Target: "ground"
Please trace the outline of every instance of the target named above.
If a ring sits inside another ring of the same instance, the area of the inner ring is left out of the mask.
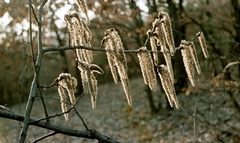
[[[180,109],[170,109],[166,108],[167,102],[164,94],[159,90],[154,94],[155,104],[161,103],[161,110],[156,114],[151,113],[145,90],[146,87],[143,82],[142,77],[131,80],[133,107],[128,106],[121,84],[108,83],[99,86],[98,90],[97,109],[91,109],[91,104],[89,96],[83,96],[76,107],[78,111],[84,119],[88,127],[96,130],[103,134],[113,138],[124,143],[181,143],[200,142],[204,143],[217,142],[236,143],[240,142],[240,113],[227,93],[222,90],[213,94],[212,90],[209,87],[204,90],[198,90],[198,87],[192,88],[191,92],[187,92],[189,95],[182,93],[177,96],[180,103]],[[19,134],[21,123],[20,123],[6,119],[0,119],[0,143],[9,143],[16,142]],[[97,143],[97,140],[92,140],[66,136],[61,134],[57,134],[40,142],[62,143]],[[65,121],[63,116],[52,119],[51,122],[75,129],[84,130],[84,126],[78,116],[72,111],[69,115],[70,121]],[[54,94],[46,97],[49,114],[61,113],[59,100],[58,95]],[[36,139],[52,131],[50,131],[30,126],[27,138],[27,142],[32,142]],[[32,113],[32,118],[40,118],[44,117],[41,103],[38,99],[34,105]],[[23,113],[25,104],[12,107],[16,113]],[[234,98],[239,102],[239,92],[234,94]]]

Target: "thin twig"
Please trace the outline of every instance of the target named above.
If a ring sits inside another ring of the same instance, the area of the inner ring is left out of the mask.
[[[46,117],[46,121],[49,122],[50,122],[49,117],[47,110],[47,109],[43,96],[40,88],[38,88],[39,96],[40,94],[40,99],[43,105],[44,111]]]
[[[73,108],[76,113],[81,120],[86,130],[90,130],[89,129],[86,124],[84,120],[76,109],[74,105]]]
[[[33,141],[32,143],[36,143],[44,139],[54,135],[58,133],[54,131],[55,132],[49,133]]]
[[[73,108],[72,106],[71,108],[70,108],[65,112],[57,113],[48,117],[49,119],[54,118],[58,116],[61,116],[65,114],[70,112]],[[74,106],[78,104],[80,100],[83,96],[85,94],[81,94],[77,101],[76,102]],[[34,121],[36,122],[39,122],[47,119],[45,116],[44,118],[42,118],[38,120]]]

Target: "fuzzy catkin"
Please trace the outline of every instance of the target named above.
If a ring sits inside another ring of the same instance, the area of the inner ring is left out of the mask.
[[[202,49],[202,51],[204,55],[205,58],[208,58],[209,56],[206,43],[205,38],[202,32],[197,33],[199,34],[198,38],[200,45]]]
[[[127,61],[126,56],[124,52],[123,45],[120,36],[119,36],[117,31],[113,28],[110,28],[104,32],[105,36],[102,41],[102,45],[106,50],[107,51],[106,54],[108,59],[108,63],[110,67],[111,72],[115,83],[119,82],[118,81],[117,72],[119,76],[127,99],[130,106],[132,105],[131,100],[131,94],[130,89],[128,76],[127,71]]]
[[[91,66],[97,67],[100,68],[100,67],[93,65],[88,65],[88,63],[81,63],[80,61],[78,68],[80,69],[82,77],[82,80],[84,91],[90,94],[92,106],[93,110],[94,109],[96,108],[97,96],[97,82],[96,78],[93,73],[97,70],[91,70]],[[99,73],[101,72],[96,72]]]
[[[79,7],[85,15],[87,20],[87,23],[90,24],[90,21],[87,10],[88,10],[87,7],[86,2],[83,0],[77,0],[78,5]]]
[[[173,66],[172,65],[171,56],[169,52],[168,53],[166,48],[162,48],[163,50],[163,54],[166,64],[168,70],[170,75],[170,78],[173,84],[175,82],[174,77]]]
[[[197,71],[199,75],[200,73],[201,75],[201,70],[197,55],[197,53],[193,42],[189,42],[189,45],[190,53],[192,57],[194,63]]]
[[[65,112],[67,112],[67,110],[66,97],[65,92],[62,86],[58,86],[58,91],[60,98],[61,106],[63,114]],[[64,116],[65,120],[68,121],[69,120],[68,113],[65,113]]]
[[[175,90],[174,86],[170,78],[170,76],[168,70],[166,66],[162,64],[158,68],[158,72],[161,82],[163,88],[168,99],[170,106],[173,107],[173,102],[175,106],[178,110],[179,106],[179,105]]]
[[[154,29],[155,26],[154,34],[153,34],[155,38],[157,41],[157,46],[160,46],[161,47],[161,51],[163,51],[163,48],[166,48],[166,43],[164,35],[164,31],[163,30],[162,25],[159,19],[155,19],[155,20],[152,24]]]
[[[107,58],[109,67],[113,78],[115,83],[118,83],[117,66],[116,68],[115,61],[115,57],[113,52],[114,48],[113,42],[114,43],[110,38],[105,38],[105,42],[106,41],[103,46],[105,47],[106,51]]]
[[[156,42],[154,37],[152,35],[150,38],[150,45],[153,53],[153,57],[155,65],[158,65],[159,61],[158,63],[158,55]]]
[[[146,47],[143,47],[139,48],[139,50],[137,54],[139,61],[141,70],[143,77],[145,85],[146,83],[150,88],[151,90],[156,91],[157,87],[157,83],[156,76],[154,69],[154,65],[150,54],[147,50]]]
[[[194,67],[191,54],[190,55],[190,51],[189,47],[181,44],[181,52],[183,59],[183,61],[187,75],[193,87],[195,87],[195,74]]]
[[[173,57],[175,53],[175,44],[173,36],[171,23],[170,18],[168,14],[168,13],[161,11],[163,12],[160,12],[158,16],[160,20],[160,21],[162,24],[163,31],[166,39],[166,43],[168,44],[170,51],[170,53]]]

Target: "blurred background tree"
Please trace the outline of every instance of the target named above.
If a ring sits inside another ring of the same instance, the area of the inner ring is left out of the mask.
[[[190,1],[184,0],[147,0],[143,1],[139,0],[108,0],[108,2],[101,0],[88,0],[87,3],[91,20],[90,28],[93,34],[92,46],[96,47],[100,46],[100,42],[103,37],[103,32],[110,27],[114,27],[119,33],[122,39],[125,49],[137,49],[144,44],[147,30],[151,27],[151,23],[157,16],[160,11],[164,11],[168,12],[171,18],[175,43],[177,47],[182,39],[191,39],[198,31],[202,31],[206,37],[210,58],[206,61],[200,51],[200,47],[197,46],[198,57],[202,68],[203,74],[197,77],[199,81],[208,80],[222,72],[225,66],[230,62],[240,60],[240,19],[239,0],[222,0],[217,2],[209,0],[194,0]],[[28,37],[29,22],[28,7],[27,1],[7,0],[0,1],[0,84],[0,105],[13,104],[24,101],[27,97],[30,84],[33,74],[33,67],[31,61]],[[43,44],[48,47],[68,45],[68,37],[66,25],[63,19],[64,14],[74,12],[74,7],[77,7],[74,0],[63,1],[59,0],[54,1],[49,0],[44,11],[43,30],[45,34],[43,36]],[[41,82],[46,84],[51,82],[59,73],[68,72],[78,75],[74,58],[68,51],[64,51],[45,55],[43,71],[41,77]],[[189,87],[180,52],[177,52],[177,55],[173,57],[176,84],[175,86],[178,93],[186,91]],[[105,74],[98,78],[100,83],[113,82],[104,52],[94,52],[94,62],[104,69]],[[136,55],[128,54],[129,77],[135,78],[141,75]],[[230,78],[239,82],[240,66],[234,66],[229,69]],[[36,39],[37,31],[37,24],[32,14],[33,24],[33,43],[35,49],[38,41]],[[148,96],[152,105],[152,110],[156,111],[155,103],[152,103],[151,91]],[[37,6],[41,0],[36,0],[33,4],[33,8],[37,14]],[[82,87],[79,87],[80,92]]]

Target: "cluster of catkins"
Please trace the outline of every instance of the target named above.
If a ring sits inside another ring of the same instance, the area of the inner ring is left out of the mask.
[[[102,69],[98,66],[94,64],[92,64],[93,59],[93,55],[91,50],[88,50],[77,48],[73,51],[75,52],[76,60],[78,65],[78,69],[80,70],[83,88],[85,94],[89,93],[91,97],[92,107],[93,108],[97,107],[96,106],[97,94],[97,81],[95,77],[94,73],[102,74],[103,73]],[[84,0],[77,0],[77,3],[79,7],[85,15],[87,20],[87,24],[81,17],[80,18],[77,12],[70,14],[65,14],[64,19],[66,21],[69,34],[70,43],[69,41],[70,46],[76,47],[79,46],[86,46],[91,47],[92,34],[89,28],[88,29],[88,24],[90,24],[89,18],[87,14],[87,9],[86,4]],[[72,87],[76,87],[77,82],[75,80],[70,74],[62,73],[62,75],[61,73],[57,79],[56,78],[58,89],[59,95],[61,99],[61,103],[62,111],[65,112],[67,111],[66,97],[64,89],[66,90],[69,96],[72,107],[75,103],[75,88],[74,90],[69,88],[71,86],[64,86],[67,85],[75,85]],[[66,120],[68,120],[68,113],[64,114]]]
[[[154,68],[154,64],[157,69],[157,72],[160,78],[161,83],[169,102],[169,103],[172,108],[174,104],[176,108],[179,108],[179,104],[177,98],[174,86],[174,77],[171,59],[171,56],[174,56],[176,49],[173,37],[171,23],[169,15],[165,12],[160,12],[157,19],[152,23],[152,29],[147,31],[147,34],[150,42],[151,50],[153,56],[153,60],[151,57],[150,51],[147,50],[146,46],[142,47],[138,49],[138,57],[140,64],[142,74],[144,79],[144,83],[149,86],[151,90],[156,91],[156,74]],[[183,58],[184,65],[189,79],[192,85],[195,86],[194,69],[194,64],[196,68],[199,75],[201,72],[200,65],[198,61],[196,50],[193,42],[191,41],[182,40],[180,46],[181,51]],[[197,35],[205,57],[207,58],[208,56],[206,44],[203,34],[200,31]],[[163,64],[159,65],[158,56],[159,51],[157,47],[160,47],[160,51],[163,55],[166,65]]]
[[[179,108],[179,104],[177,98],[174,86],[174,77],[171,58],[175,54],[176,50],[172,32],[172,28],[170,18],[168,14],[164,12],[160,12],[157,19],[152,24],[152,29],[147,32],[152,52],[148,51],[146,45],[138,49],[137,54],[145,84],[149,86],[151,90],[156,91],[157,89],[157,79],[155,68],[156,67],[161,82],[171,107]],[[115,83],[121,82],[129,105],[132,105],[131,93],[127,71],[127,61],[121,39],[117,31],[113,28],[112,28],[105,31],[105,35],[102,41],[101,46],[105,48],[109,66]],[[94,73],[102,74],[103,72],[99,66],[92,64],[93,59],[92,50],[77,48],[74,51],[76,56],[76,60],[80,71],[84,93],[89,93],[91,97],[92,108],[96,108],[97,92],[97,82]],[[74,47],[83,46],[91,47],[92,34],[88,26],[90,23],[87,13],[86,3],[82,0],[76,0],[79,7],[86,16],[87,24],[81,19],[77,13],[69,14],[65,14],[64,20],[66,21],[70,39],[70,45]],[[66,120],[68,120],[66,96],[68,94],[72,107],[75,103],[75,94],[77,82],[76,79],[69,74],[63,72],[55,81],[58,87],[58,91],[61,99],[61,106]],[[189,79],[192,85],[195,86],[194,73],[194,64],[199,75],[201,72],[194,43],[191,41],[182,40],[179,48],[181,51],[185,68]],[[207,58],[208,56],[205,39],[203,35],[200,31],[197,35],[205,57]],[[166,65],[163,64],[159,65],[158,54],[162,53],[164,57]],[[152,59],[151,52],[154,57]],[[160,46],[160,52],[158,49]]]

